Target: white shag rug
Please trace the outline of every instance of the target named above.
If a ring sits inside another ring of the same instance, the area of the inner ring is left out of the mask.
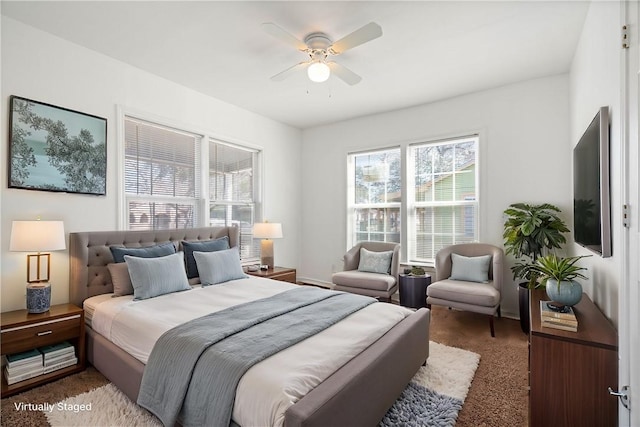
[[[480,359],[478,354],[468,351],[443,345],[430,341],[430,353],[427,365],[420,368],[412,380],[410,386],[417,386],[412,394],[421,393],[425,390],[447,400],[445,404],[439,402],[435,405],[422,407],[425,399],[401,396],[381,424],[392,425],[399,423],[406,425],[419,425],[427,419],[433,421],[438,425],[453,425],[471,384]],[[162,425],[157,418],[130,400],[111,383],[88,392],[64,400],[52,405],[52,410],[44,413],[52,427],[120,426],[135,427],[154,427]],[[426,400],[433,402],[433,396],[429,396]],[[428,418],[421,418],[427,411]]]

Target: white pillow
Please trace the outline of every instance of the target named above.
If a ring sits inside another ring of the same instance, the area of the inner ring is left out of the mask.
[[[127,255],[123,256],[127,264],[131,281],[134,291],[134,300],[138,300],[150,298],[173,292],[191,289],[187,277],[184,264],[184,259],[182,251],[174,254],[155,258],[143,258]]]
[[[238,248],[234,248],[212,252],[202,252],[194,251],[193,254],[196,262],[199,275],[202,286],[214,285],[232,280],[239,279],[248,278],[241,266]]]

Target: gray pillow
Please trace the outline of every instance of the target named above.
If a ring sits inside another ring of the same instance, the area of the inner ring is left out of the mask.
[[[249,278],[244,272],[241,265],[238,248],[235,247],[230,249],[213,252],[192,252],[196,261],[200,277],[200,280],[203,286],[213,285],[237,279]]]
[[[487,255],[475,257],[466,257],[453,253],[451,254],[452,264],[451,276],[448,278],[452,280],[469,281],[483,283],[487,283],[489,280],[488,275],[491,259],[491,255]]]
[[[204,241],[182,241],[183,248],[185,256],[187,274],[187,278],[191,279],[199,276],[196,262],[193,256],[193,251],[204,252],[210,252],[228,249],[230,248],[228,235],[224,237],[212,240]]]
[[[176,246],[171,242],[145,247],[134,247],[110,246],[110,250],[114,259],[115,263],[125,262],[124,256],[127,255],[144,258],[160,257],[176,253]]]
[[[127,262],[121,263],[111,263],[107,265],[111,278],[114,290],[114,294],[113,297],[128,295],[130,295],[134,293],[133,285],[132,285],[128,267]]]
[[[179,252],[174,254],[162,257],[150,258],[142,258],[129,255],[125,255],[124,258],[128,266],[130,278],[134,291],[134,300],[139,300],[146,299],[174,292],[191,289],[185,271],[183,253]]]
[[[360,248],[360,257],[358,271],[386,274],[390,273],[391,262],[393,254],[393,251],[386,251],[380,252],[370,251],[364,248]]]

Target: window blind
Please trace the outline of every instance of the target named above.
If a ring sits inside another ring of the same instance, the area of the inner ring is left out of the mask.
[[[198,201],[201,196],[200,179],[200,157],[202,136],[130,117],[125,117],[124,123],[125,133],[125,194],[127,201],[129,229],[165,229],[194,227],[198,225]]]

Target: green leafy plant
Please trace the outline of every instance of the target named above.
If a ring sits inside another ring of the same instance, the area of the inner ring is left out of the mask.
[[[579,260],[590,256],[590,255],[567,257],[558,257],[554,254],[550,254],[540,258],[531,266],[531,270],[537,273],[540,279],[540,285],[546,285],[547,281],[551,279],[557,281],[559,291],[560,283],[564,281],[571,283],[577,278],[586,279],[588,278],[580,272],[588,269],[577,265],[576,264]]]
[[[504,212],[507,218],[504,224],[503,238],[507,254],[512,254],[517,260],[516,264],[511,267],[514,279],[527,280],[529,289],[536,287],[539,272],[532,268],[538,259],[553,249],[560,249],[567,239],[562,234],[569,231],[564,221],[557,215],[562,211],[557,207],[550,204],[531,205],[523,203],[512,204]]]
[[[424,268],[417,266],[413,266],[411,269],[411,270],[410,274],[414,276],[421,276],[425,275],[425,271]]]

